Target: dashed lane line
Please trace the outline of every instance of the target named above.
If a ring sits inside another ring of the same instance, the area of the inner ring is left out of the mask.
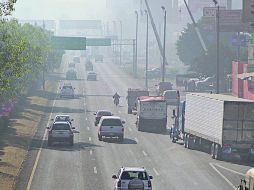
[[[154,173],[158,176],[160,175],[158,171],[154,168],[153,169]]]
[[[138,143],[139,142],[138,138],[135,137],[134,140]]]
[[[142,152],[144,156],[148,156],[146,152],[143,150]]]
[[[90,127],[87,127],[87,130],[90,131]]]
[[[97,174],[97,169],[98,168],[94,167],[94,173]]]
[[[91,150],[89,152],[91,156],[93,153],[93,151]]]
[[[89,141],[92,141],[92,139],[93,138],[89,137]]]

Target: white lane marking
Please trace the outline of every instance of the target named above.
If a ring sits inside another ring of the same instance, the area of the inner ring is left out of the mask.
[[[147,153],[143,150],[142,152],[144,156],[147,156]]]
[[[88,120],[88,118],[85,119]]]
[[[158,171],[154,168],[153,169],[153,170],[158,177],[160,175]]]
[[[132,129],[129,127],[128,128],[128,129],[131,133]]]
[[[231,169],[227,168],[216,163],[212,163],[213,165],[217,165],[216,166],[228,171],[233,173],[236,174],[240,175],[244,177],[245,177],[245,174],[241,173]]]
[[[90,131],[90,127],[87,127],[87,130]]]
[[[42,150],[43,145],[45,140],[46,140],[47,133],[47,129],[46,128],[43,136],[42,141],[40,145],[39,151],[38,151],[34,165],[30,176],[29,179],[26,189],[26,190],[30,190],[31,188],[32,183],[35,173],[36,170],[39,162],[40,157]],[[50,120],[51,122],[52,112],[53,114],[53,109],[55,105],[56,101],[56,97],[55,97],[51,110],[51,111],[47,124],[48,127]],[[58,90],[57,93],[58,95]]]
[[[97,169],[98,168],[94,167],[94,173],[97,174]]]
[[[139,142],[138,138],[135,137],[134,140],[138,143]]]
[[[93,138],[89,137],[89,141],[92,141],[92,139]]]
[[[209,163],[209,164],[222,178],[223,179],[235,190],[237,190],[237,188],[229,181],[231,180],[228,180],[216,167],[212,164],[214,163]]]
[[[93,151],[91,150],[89,152],[91,156],[93,153]]]

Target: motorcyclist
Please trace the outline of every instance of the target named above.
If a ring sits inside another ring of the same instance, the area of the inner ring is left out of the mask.
[[[118,105],[119,103],[120,96],[117,92],[113,95],[114,103],[114,104]]]

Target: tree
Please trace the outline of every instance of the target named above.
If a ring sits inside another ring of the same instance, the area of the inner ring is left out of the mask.
[[[211,76],[216,74],[216,52],[217,51],[216,46],[216,32],[209,32],[202,30],[202,19],[197,23],[200,30],[201,28],[200,32],[208,49],[207,55],[203,50],[200,42],[195,31],[193,24],[188,24],[182,33],[178,40],[176,44],[178,58],[186,65],[189,65],[191,70],[200,74],[198,75],[207,75]],[[236,48],[231,45],[231,39],[233,33],[227,32],[220,33],[220,63],[223,67],[219,68],[225,71],[224,74],[231,73],[231,64],[232,60],[236,59],[237,54],[236,52]],[[245,60],[247,59],[247,49],[244,49],[241,53],[241,57]]]
[[[11,12],[14,11],[14,4],[18,1],[16,0],[9,0],[1,2],[0,3],[0,17],[7,16],[11,15]]]

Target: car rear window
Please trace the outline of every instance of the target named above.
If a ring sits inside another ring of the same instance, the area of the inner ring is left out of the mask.
[[[55,120],[56,121],[70,121],[69,117],[67,116],[57,116]]]
[[[148,176],[146,172],[138,171],[124,171],[121,176],[121,179],[124,180],[140,179],[141,180],[148,180]]]
[[[113,114],[110,112],[98,112],[98,116],[111,116]]]
[[[104,119],[102,122],[102,126],[122,126],[122,124],[121,120],[117,119]]]
[[[55,124],[52,126],[52,130],[70,130],[70,128],[69,124]]]
[[[63,89],[72,89],[72,86],[63,86]]]

